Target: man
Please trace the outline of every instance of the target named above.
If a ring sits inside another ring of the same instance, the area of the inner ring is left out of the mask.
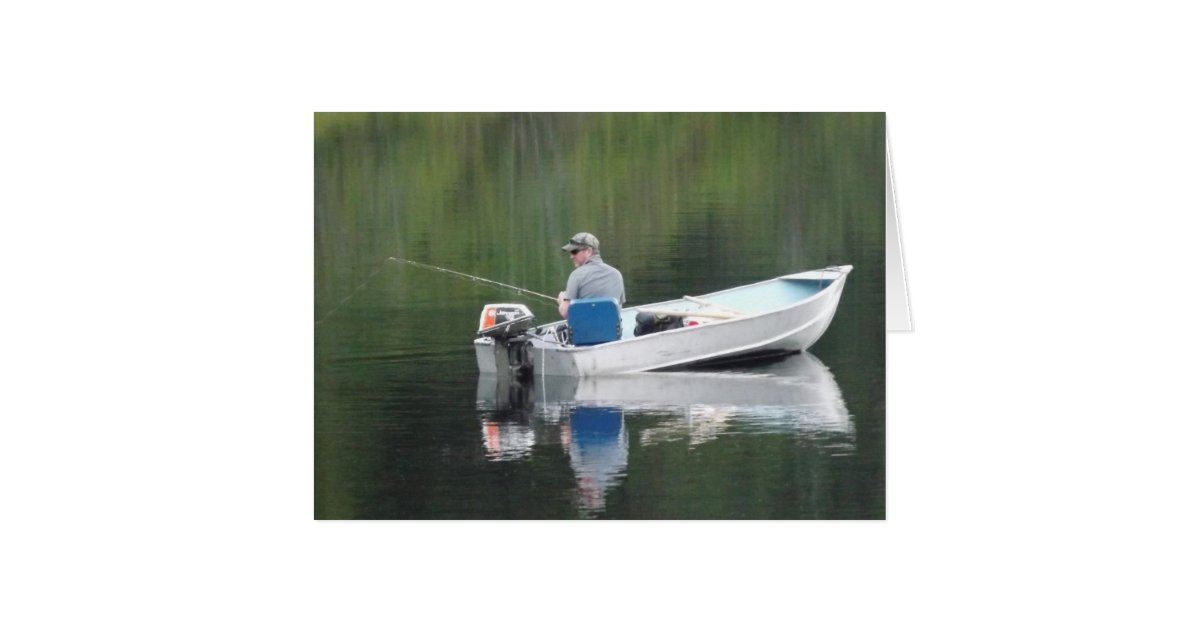
[[[600,245],[598,240],[594,235],[585,232],[576,234],[562,249],[568,252],[576,269],[570,274],[565,291],[559,293],[558,300],[560,315],[565,318],[571,300],[604,297],[615,297],[621,306],[626,301],[622,274],[615,268],[603,262],[599,252]]]

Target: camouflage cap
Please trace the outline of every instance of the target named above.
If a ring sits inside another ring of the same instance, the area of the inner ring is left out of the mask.
[[[582,232],[574,235],[567,244],[562,247],[562,250],[572,252],[589,247],[598,252],[600,247],[599,240],[592,234],[586,232]]]

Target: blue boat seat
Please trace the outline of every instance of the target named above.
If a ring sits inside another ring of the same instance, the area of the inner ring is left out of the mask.
[[[570,301],[567,312],[567,322],[571,332],[571,342],[578,346],[605,343],[619,339],[621,335],[620,306],[616,298],[586,298]]]

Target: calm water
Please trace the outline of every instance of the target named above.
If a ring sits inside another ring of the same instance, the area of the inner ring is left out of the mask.
[[[322,519],[661,519],[873,519],[885,517],[883,122],[882,114],[609,114],[318,115],[315,133],[315,516]],[[630,305],[698,294],[835,263],[855,265],[833,325],[811,352],[769,363],[710,370],[585,379],[546,378],[525,386],[479,377],[471,344],[483,303],[524,302],[543,323],[557,319],[555,305],[391,261],[392,256],[431,263],[554,295],[573,267],[558,247],[578,230],[597,234],[605,260],[623,270]]]

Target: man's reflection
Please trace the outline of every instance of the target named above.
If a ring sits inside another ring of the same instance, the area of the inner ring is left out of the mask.
[[[581,511],[589,515],[599,515],[605,508],[605,496],[608,489],[615,487],[624,479],[628,460],[628,439],[621,408],[578,406],[571,409],[568,423],[563,426],[563,438],[576,479]]]

